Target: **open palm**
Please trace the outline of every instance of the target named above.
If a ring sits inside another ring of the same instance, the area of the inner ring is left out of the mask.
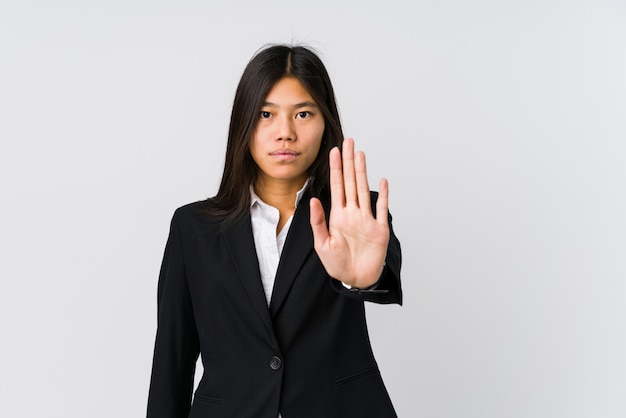
[[[342,154],[336,146],[330,152],[330,171],[331,207],[328,228],[321,203],[317,198],[311,199],[310,221],[314,237],[314,247],[324,267],[330,276],[346,284],[356,288],[366,288],[376,283],[382,271],[389,240],[388,211],[388,183],[385,178],[380,181],[378,198],[376,204],[376,217],[373,216],[366,169],[365,156],[363,152],[354,153],[354,141],[349,138],[344,140]]]

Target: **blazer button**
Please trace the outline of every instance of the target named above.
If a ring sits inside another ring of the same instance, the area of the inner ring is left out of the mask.
[[[269,364],[271,369],[276,371],[280,369],[282,365],[282,361],[279,357],[273,356]]]

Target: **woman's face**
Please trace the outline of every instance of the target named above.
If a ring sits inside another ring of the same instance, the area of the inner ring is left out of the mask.
[[[267,185],[272,182],[281,182],[301,187],[308,176],[308,169],[317,157],[321,144],[325,124],[323,115],[311,96],[298,79],[293,77],[285,77],[278,81],[270,90],[261,109],[258,122],[250,144],[250,152],[259,169],[258,180]]]

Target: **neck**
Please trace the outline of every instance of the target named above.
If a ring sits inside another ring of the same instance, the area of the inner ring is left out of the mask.
[[[255,192],[261,200],[270,205],[277,208],[282,213],[284,211],[292,213],[295,209],[295,204],[297,192],[302,188],[306,180],[306,178],[296,182],[292,181],[273,181],[269,182],[259,178],[254,185]]]
[[[301,181],[296,182],[292,181],[284,181],[286,182],[277,181],[267,182],[260,178],[254,185],[255,192],[262,201],[278,209],[279,213],[279,220],[276,231],[276,235],[280,232],[287,221],[295,212],[295,205],[297,193],[304,185],[306,178]]]

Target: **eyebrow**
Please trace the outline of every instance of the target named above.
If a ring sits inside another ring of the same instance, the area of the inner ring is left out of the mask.
[[[298,103],[292,106],[292,108],[297,109],[305,107],[318,107],[318,105],[314,102],[309,101],[305,101],[305,102]],[[264,102],[262,106],[265,107],[277,107],[279,106],[275,104],[270,102]]]

